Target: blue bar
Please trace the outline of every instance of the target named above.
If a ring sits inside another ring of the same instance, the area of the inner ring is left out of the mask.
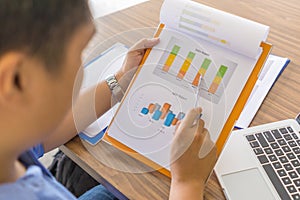
[[[156,110],[153,115],[152,118],[153,119],[157,121],[158,120],[159,120],[162,114],[162,112],[158,110]]]
[[[175,118],[175,114],[171,113],[170,111],[169,114],[168,114],[166,119],[164,123],[164,125],[170,127],[174,118]]]
[[[181,112],[177,115],[177,119],[180,120],[181,120],[185,117],[185,113]]]
[[[149,109],[148,109],[144,107],[141,111],[142,114],[147,115],[149,113]]]

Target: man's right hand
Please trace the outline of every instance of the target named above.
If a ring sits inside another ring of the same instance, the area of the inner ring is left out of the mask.
[[[171,186],[170,199],[203,199],[203,192],[205,184],[216,162],[216,149],[217,148],[213,147],[206,157],[200,158],[199,155],[200,149],[203,144],[207,142],[211,142],[209,136],[209,131],[203,126],[205,125],[203,120],[198,120],[198,117],[202,112],[201,108],[195,108],[190,111],[187,115],[182,122],[178,123],[176,128],[175,135],[172,145],[171,156],[171,167],[172,181]]]

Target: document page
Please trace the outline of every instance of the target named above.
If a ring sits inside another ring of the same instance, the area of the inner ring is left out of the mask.
[[[195,106],[199,106],[203,108],[203,118],[210,133],[212,140],[216,141],[244,86],[257,61],[256,59],[241,55],[204,41],[199,42],[176,31],[166,29],[160,34],[161,42],[157,46],[153,48],[145,63],[142,67],[121,105],[108,131],[108,135],[164,167],[169,169],[169,162],[170,146],[174,133],[177,121],[182,120],[188,111]],[[196,101],[196,96],[198,88],[200,97],[198,105],[195,105]]]
[[[206,122],[206,127],[210,132],[211,139],[216,142],[244,87],[257,62],[261,50],[260,43],[265,40],[269,29],[268,27],[251,21],[186,0],[165,0],[161,10],[161,21],[166,25],[160,34],[160,43],[152,49],[146,61],[137,73],[136,78],[127,92],[107,132],[109,136],[165,168],[169,170],[170,160],[170,150],[176,124],[179,120],[183,120],[188,111],[195,107],[203,107],[202,119]]]

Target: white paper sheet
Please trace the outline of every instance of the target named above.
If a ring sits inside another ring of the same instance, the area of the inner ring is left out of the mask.
[[[196,98],[197,78],[199,74],[204,75],[200,85],[199,104],[203,109],[202,117],[206,123],[206,128],[210,131],[211,141],[216,142],[227,120],[257,61],[261,42],[265,40],[269,28],[266,26],[197,4],[191,1],[177,0],[166,0],[161,10],[161,22],[165,23],[166,27],[160,34],[160,43],[154,47],[125,98],[108,131],[108,135],[169,170],[171,144],[175,128],[176,119],[187,113],[195,104]],[[208,20],[210,24],[200,25],[204,20]],[[182,26],[189,26],[189,28],[183,30]]]
[[[248,100],[235,126],[238,128],[247,128],[250,124],[256,113],[260,107],[271,88],[283,69],[289,61],[289,59],[272,55],[270,55],[267,60],[262,71]]]
[[[116,73],[121,67],[126,55],[128,48],[123,45],[124,44],[117,43],[105,52],[91,62],[85,67],[84,72],[84,77],[82,87],[82,91],[92,86],[105,79],[109,75]],[[82,132],[90,137],[94,137],[105,128],[107,127],[114,115],[116,109],[119,104],[117,104],[103,115],[84,130]]]
[[[165,29],[160,35],[161,41],[157,46],[153,48],[147,60],[124,101],[113,123],[108,131],[108,135],[112,137],[164,167],[169,168],[170,146],[176,126],[164,126],[164,120],[153,120],[153,114],[142,115],[141,111],[149,105],[158,103],[161,107],[166,103],[172,105],[170,109],[176,115],[181,112],[186,113],[194,106],[196,98],[195,92],[192,85],[193,80],[201,67],[204,59],[210,59],[211,63],[206,72],[200,84],[201,89],[199,103],[203,110],[203,118],[206,123],[206,127],[210,132],[211,138],[215,143],[237,100],[256,63],[256,59],[241,55],[210,43],[204,40],[198,41],[193,40],[176,32]],[[218,89],[214,94],[208,91],[213,84],[215,78],[221,66],[227,66],[227,71]],[[178,73],[189,52],[195,52],[195,56],[190,67],[187,71],[183,79],[178,78]],[[164,72],[163,67],[166,60],[175,45],[180,46],[180,50],[168,72]]]

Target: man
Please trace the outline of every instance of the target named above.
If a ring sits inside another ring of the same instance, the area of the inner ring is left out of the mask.
[[[0,199],[75,199],[75,197],[56,181],[42,165],[36,160],[46,152],[63,144],[77,134],[72,111],[72,97],[76,97],[78,92],[73,93],[73,87],[76,76],[82,72],[81,63],[81,53],[95,32],[86,0],[0,0],[0,22],[1,26],[0,37],[0,123],[1,130],[0,151]],[[215,162],[216,153],[214,149],[205,159],[199,159],[198,153],[204,137],[208,132],[204,127],[204,123],[201,119],[195,126],[194,121],[201,112],[199,108],[191,111],[177,127],[174,143],[185,141],[184,150],[173,147],[173,155],[174,161],[171,166],[172,180],[170,199],[202,199],[204,185]],[[116,80],[120,80],[127,72],[139,65],[146,48],[150,48],[158,43],[159,39],[144,39],[137,43],[128,54],[126,60],[121,69],[115,76]],[[97,85],[95,97],[95,110],[99,117],[111,107],[111,92],[106,82],[102,82]],[[110,199],[115,198],[108,192],[99,186],[84,194],[80,199],[90,199],[96,197],[100,199]],[[94,91],[87,91],[76,100],[75,110],[81,110]],[[87,119],[78,128],[83,128],[92,122]]]

